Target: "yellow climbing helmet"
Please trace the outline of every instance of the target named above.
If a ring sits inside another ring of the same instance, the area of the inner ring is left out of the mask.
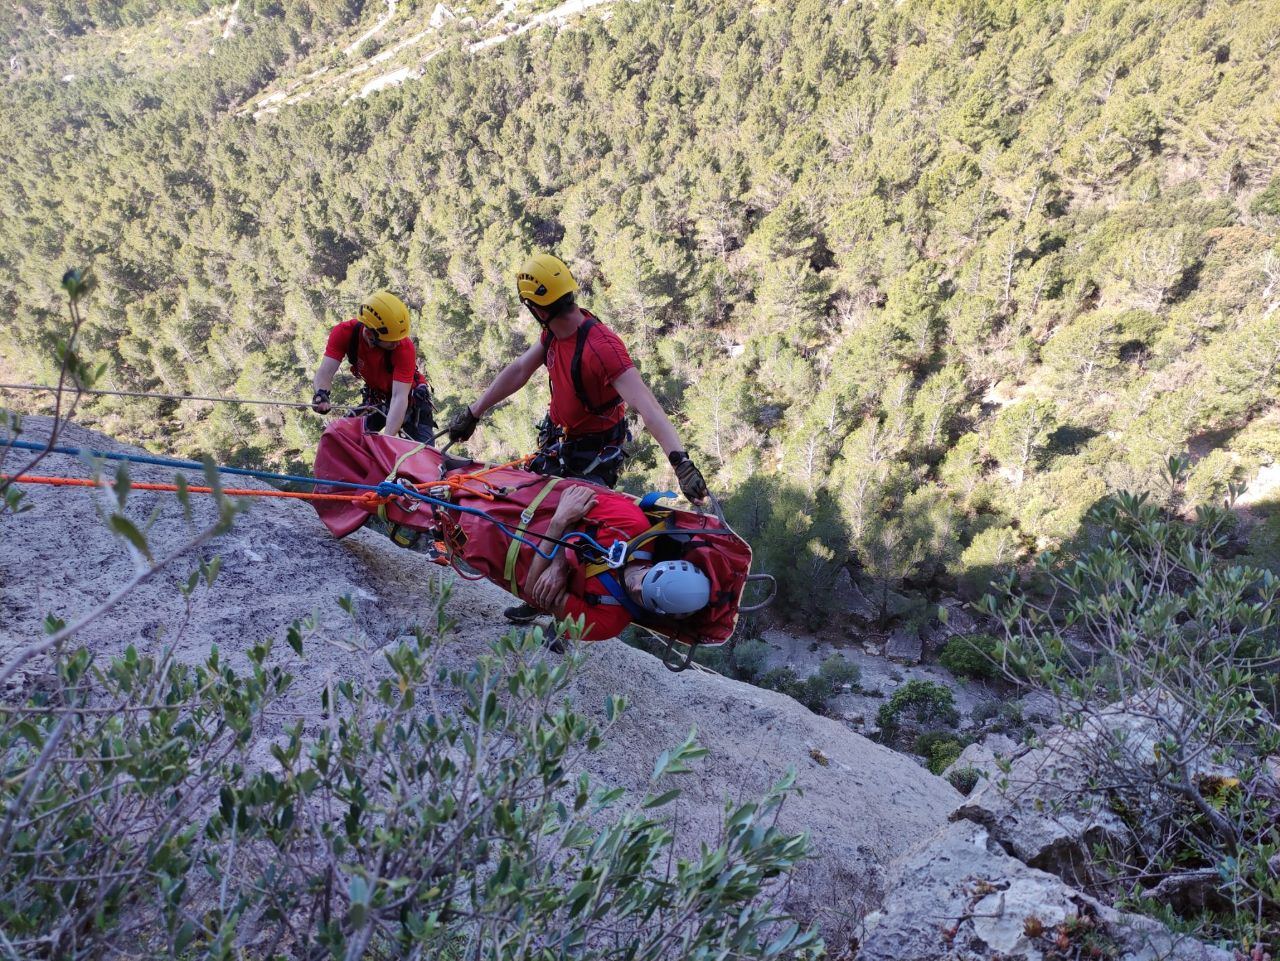
[[[517,275],[517,292],[521,300],[545,307],[557,301],[565,295],[579,289],[568,267],[560,259],[549,254],[532,254],[522,265]]]
[[[360,322],[371,329],[382,341],[399,341],[409,336],[410,318],[408,309],[400,299],[388,291],[379,291],[366,298],[359,308],[358,318]]]

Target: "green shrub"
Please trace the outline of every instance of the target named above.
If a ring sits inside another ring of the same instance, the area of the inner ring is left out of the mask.
[[[1255,215],[1261,215],[1280,216],[1280,174],[1276,174],[1266,188],[1254,197],[1250,204],[1250,212]]]
[[[958,721],[958,714],[954,705],[954,697],[950,688],[932,681],[913,679],[900,686],[880,708],[877,715],[879,725],[891,738],[906,719],[921,727],[954,726]]]
[[[830,699],[841,690],[844,683],[856,683],[860,676],[859,668],[845,659],[842,655],[836,654],[827,658],[815,673],[802,680],[791,667],[775,668],[759,676],[755,682],[758,686],[786,694],[816,713],[823,713],[828,709]]]
[[[838,692],[847,684],[854,690],[860,682],[861,672],[857,664],[847,660],[842,654],[836,653],[831,655],[823,661],[818,672],[830,683],[834,691]]]
[[[927,732],[918,736],[913,743],[912,752],[925,758],[929,769],[934,775],[939,775],[956,760],[965,748],[965,744],[949,734],[942,732]]]
[[[830,681],[818,671],[799,684],[797,691],[793,696],[810,710],[816,713],[824,713],[828,707],[828,703],[834,692]]]
[[[977,703],[973,709],[970,716],[973,722],[980,725],[989,721],[998,716],[1001,706],[1001,702],[993,700],[985,700]]]
[[[984,634],[973,634],[953,637],[947,641],[939,655],[940,664],[956,676],[980,679],[993,679],[1001,675],[1000,662],[1000,642],[994,637]]]
[[[759,687],[783,693],[794,698],[798,698],[801,684],[799,677],[791,667],[781,667],[771,669],[759,677],[756,683]]]
[[[822,947],[815,932],[791,924],[771,907],[770,896],[804,857],[805,840],[771,826],[792,782],[787,778],[756,803],[726,803],[721,832],[677,872],[667,870],[675,837],[663,811],[680,793],[669,784],[705,752],[690,739],[658,758],[651,792],[633,800],[574,773],[583,755],[598,749],[623,703],[610,700],[604,729],[572,709],[564,695],[579,660],[543,658],[540,631],[505,636],[470,667],[448,671],[435,661],[449,620],[439,606],[436,633],[385,651],[385,677],[370,684],[342,677],[319,692],[321,724],[278,723],[293,679],[268,640],[250,650],[247,672],[232,671],[215,647],[203,664],[185,665],[169,651],[154,659],[132,649],[100,668],[87,648],[58,658],[56,679],[36,698],[0,717],[0,752],[11,775],[0,781],[0,928],[10,949],[69,959],[99,958],[123,941],[135,958],[239,957],[238,943],[262,946],[261,957],[533,957],[614,958],[620,941],[632,958],[661,961],[679,944],[681,956],[815,958]],[[300,655],[306,630],[295,624],[288,641]]]
[[[982,778],[982,774],[977,768],[971,767],[956,768],[945,775],[947,781],[958,791],[966,796],[970,794]]]
[[[757,639],[753,639],[738,643],[734,646],[732,654],[735,676],[742,680],[753,682],[760,676],[763,671],[771,649],[767,643]]]

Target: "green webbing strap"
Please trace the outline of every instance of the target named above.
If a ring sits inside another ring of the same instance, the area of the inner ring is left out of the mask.
[[[513,537],[506,555],[504,567],[504,579],[510,584],[510,592],[514,595],[519,596],[518,587],[515,576],[517,560],[521,546],[521,542]],[[537,508],[561,478],[553,477],[548,480],[541,490],[520,515],[520,526],[527,532],[528,525],[532,520]]]
[[[393,482],[398,473],[400,466],[410,457],[425,449],[428,445],[424,443],[418,443],[416,446],[408,450],[397,459],[394,464],[392,470],[386,479],[386,482]]]

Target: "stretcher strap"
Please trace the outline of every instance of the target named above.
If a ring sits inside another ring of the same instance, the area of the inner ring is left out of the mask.
[[[398,457],[384,483],[395,483],[400,468],[404,461],[428,447],[425,443],[419,443],[414,447],[409,449],[399,457]],[[389,526],[392,522],[388,518],[385,502],[378,506],[377,517]],[[402,546],[410,546],[399,541],[392,533],[392,538]]]
[[[506,555],[504,567],[504,579],[510,584],[510,591],[513,595],[520,596],[516,579],[516,567],[521,544],[519,540],[512,538]],[[526,530],[540,504],[562,478],[554,477],[549,479],[540,491],[520,515],[520,526]]]
[[[600,599],[600,603],[612,603],[622,606],[630,615],[634,621],[641,622],[645,620],[647,612],[633,601],[624,588],[610,572],[603,572],[597,576],[600,582],[612,596]]]
[[[389,482],[394,482],[401,466],[407,459],[426,449],[428,445],[424,443],[418,443],[416,446],[407,450],[400,456],[396,460],[390,473],[386,479]]]

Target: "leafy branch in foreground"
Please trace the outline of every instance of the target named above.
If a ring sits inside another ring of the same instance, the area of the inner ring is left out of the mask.
[[[80,309],[80,300],[94,288],[94,279],[89,271],[70,269],[63,274],[62,285],[68,296],[69,327],[67,337],[58,339],[55,345],[55,355],[58,362],[58,379],[54,396],[53,424],[43,450],[38,451],[11,476],[3,470],[16,438],[22,433],[21,418],[5,410],[4,434],[0,439],[0,516],[23,509],[21,492],[14,487],[13,477],[28,473],[38,465],[57,444],[63,425],[72,419],[83,389],[92,387],[105,371],[106,365],[91,366],[77,351],[77,338],[85,321]]]
[[[385,677],[369,682],[348,679],[325,687],[309,722],[281,705],[293,681],[266,641],[250,650],[244,671],[234,671],[216,649],[198,666],[130,651],[101,667],[85,649],[60,659],[54,688],[0,714],[1,798],[7,815],[0,841],[0,924],[17,954],[96,958],[109,948],[136,957],[552,958],[618,959],[817,957],[820,939],[770,907],[805,851],[805,838],[781,834],[772,823],[790,787],[789,778],[756,803],[727,804],[720,834],[687,861],[674,853],[675,837],[664,812],[681,794],[666,783],[704,752],[691,738],[658,759],[651,793],[635,801],[571,773],[605,733],[563,700],[577,659],[553,664],[540,656],[541,637],[506,635],[468,669],[445,670],[435,658],[449,622],[438,610],[437,632],[385,652]],[[610,723],[624,705],[616,698],[605,709]],[[301,648],[303,631],[294,626],[289,646]]]

